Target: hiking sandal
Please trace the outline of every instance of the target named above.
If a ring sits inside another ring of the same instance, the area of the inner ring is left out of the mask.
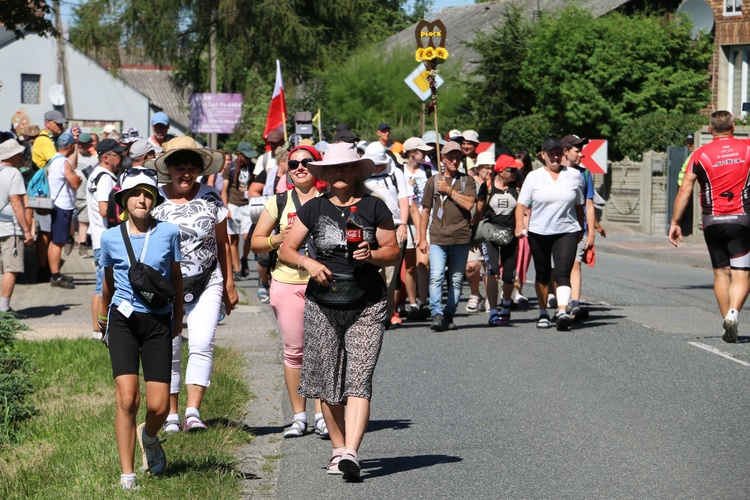
[[[295,420],[291,426],[283,430],[282,437],[285,438],[299,437],[305,435],[307,432],[307,422],[300,420]]]

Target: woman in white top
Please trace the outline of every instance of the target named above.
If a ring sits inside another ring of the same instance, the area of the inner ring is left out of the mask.
[[[184,299],[184,311],[189,332],[189,357],[185,377],[187,389],[187,406],[185,412],[185,431],[205,430],[206,426],[201,420],[199,410],[212,374],[214,340],[222,302],[228,315],[238,302],[238,295],[234,284],[227,224],[228,210],[217,191],[212,187],[196,182],[199,176],[216,174],[225,165],[223,152],[199,148],[192,138],[181,136],[164,143],[165,153],[154,161],[161,179],[169,181],[159,189],[166,201],[154,209],[153,214],[156,219],[173,223],[180,229]],[[182,335],[174,338],[172,349],[172,371],[169,414],[165,424],[165,432],[179,431],[178,400],[181,384],[181,367]]]
[[[515,216],[516,220],[515,234],[519,239],[528,236],[536,273],[535,287],[540,311],[537,328],[549,328],[550,322],[546,308],[552,262],[557,282],[556,294],[558,305],[556,323],[557,331],[569,330],[572,320],[565,311],[571,296],[570,273],[575,258],[577,243],[582,238],[584,196],[582,178],[579,171],[562,166],[563,146],[558,138],[549,138],[544,140],[541,153],[545,166],[530,173],[525,180],[517,201]],[[524,218],[528,209],[532,208],[528,231],[524,228]]]
[[[433,175],[437,175],[437,170],[425,161],[426,154],[433,149],[426,144],[421,138],[411,137],[404,142],[404,154],[406,161],[404,168],[404,173],[408,184],[413,192],[413,196],[409,200],[409,211],[410,219],[407,229],[407,244],[404,256],[405,268],[405,277],[404,282],[409,305],[407,311],[407,321],[426,320],[430,317],[429,302],[429,253],[417,252],[418,240],[419,235],[416,224],[422,209],[420,202],[427,179]],[[419,296],[419,304],[416,303]]]

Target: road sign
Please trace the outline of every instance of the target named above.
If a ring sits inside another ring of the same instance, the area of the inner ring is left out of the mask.
[[[422,62],[404,81],[417,95],[423,102],[431,96],[429,84],[426,78],[422,73],[427,70]],[[444,80],[438,75],[436,78],[436,84],[438,88],[443,84]]]
[[[606,174],[608,170],[608,140],[592,139],[582,148],[583,157],[581,161],[581,165],[588,169],[593,174]]]

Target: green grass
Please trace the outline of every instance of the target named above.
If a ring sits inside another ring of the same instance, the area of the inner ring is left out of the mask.
[[[203,433],[170,435],[164,446],[168,461],[166,476],[157,478],[138,472],[139,491],[128,493],[117,490],[120,470],[113,425],[115,393],[108,353],[104,346],[90,340],[57,340],[35,342],[16,341],[17,350],[31,357],[36,369],[33,378],[35,393],[32,400],[41,413],[21,428],[20,444],[0,448],[0,499],[29,498],[71,499],[88,498],[238,498],[241,474],[234,453],[239,446],[250,441],[252,436],[244,430],[240,418],[251,396],[242,374],[244,358],[238,351],[216,347],[214,358],[214,373],[202,407],[202,416],[209,425],[209,430]],[[142,423],[145,412],[145,391],[141,384],[141,407],[137,421]],[[136,446],[136,471],[140,466],[140,453]],[[183,356],[183,366],[187,357],[186,347]],[[184,387],[180,403],[185,401]]]

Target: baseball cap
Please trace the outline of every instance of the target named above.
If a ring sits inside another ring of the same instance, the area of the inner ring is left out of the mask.
[[[341,142],[358,142],[359,138],[355,136],[353,132],[345,128],[336,131],[334,138],[334,142],[340,141]]]
[[[373,142],[367,145],[363,158],[372,160],[375,165],[383,165],[388,164],[389,159],[386,153],[385,147],[379,142]]]
[[[480,141],[479,142],[479,137],[477,132],[473,130],[467,130],[463,132],[462,136],[464,141],[466,141],[473,142],[478,144]]]
[[[52,121],[58,124],[63,124],[67,121],[61,112],[56,110],[51,110],[44,114],[44,122]]]
[[[542,151],[547,151],[556,148],[563,148],[563,146],[560,140],[561,139],[556,138],[552,137],[554,138],[548,138],[543,141],[542,146]]]
[[[460,146],[457,142],[453,141],[448,141],[441,149],[441,154],[444,155],[450,152],[455,151],[461,151],[461,147]]]
[[[81,133],[79,136],[79,143],[88,143],[92,142],[92,138],[90,134],[86,133]]]
[[[423,134],[422,139],[426,144],[435,144],[438,142],[436,139],[437,136],[435,130],[428,130]],[[439,137],[439,144],[442,146],[447,142],[441,137]]]
[[[508,168],[519,169],[523,167],[523,163],[519,160],[509,155],[501,154],[497,159],[494,167],[494,171],[498,173]]]
[[[460,130],[455,129],[449,131],[446,138],[447,139],[451,141],[458,142],[458,143],[462,142],[463,138],[462,134]]]
[[[161,111],[156,113],[152,116],[151,124],[154,125],[160,124],[165,125],[170,125],[170,120],[167,114]]]
[[[377,128],[378,131],[382,131],[392,128],[386,123],[380,123]]]
[[[423,139],[416,137],[411,137],[404,142],[403,147],[404,151],[410,151],[416,149],[426,152],[430,151],[433,149],[427,145]]]
[[[560,142],[565,150],[573,146],[581,147],[585,145],[589,142],[589,138],[582,138],[574,134],[570,134],[563,137]]]
[[[237,152],[242,153],[245,157],[250,158],[256,158],[258,155],[258,153],[249,142],[240,142],[237,148]]]
[[[110,134],[114,133],[118,135],[118,130],[115,125],[111,124],[108,124],[103,127],[103,133]]]
[[[121,145],[114,139],[107,138],[100,141],[97,145],[96,150],[98,155],[101,155],[107,152],[121,153],[125,151],[126,147]]]
[[[487,165],[491,166],[491,167],[495,165],[495,161],[494,154],[490,151],[485,151],[478,154],[475,164],[477,166]]]
[[[75,138],[70,132],[66,132],[62,134],[57,138],[56,144],[58,148],[62,147],[66,147],[75,144]]]
[[[136,158],[144,156],[150,152],[154,152],[155,150],[154,146],[148,141],[143,139],[139,139],[134,142],[130,147],[129,154],[130,158]]]
[[[686,142],[689,143],[694,143],[694,136],[691,134],[690,134],[686,136]]]

